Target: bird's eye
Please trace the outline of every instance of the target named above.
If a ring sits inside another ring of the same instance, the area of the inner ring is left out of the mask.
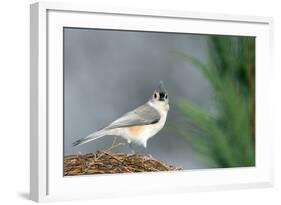
[[[165,99],[168,99],[168,95],[167,96],[166,94]]]
[[[156,99],[157,98],[157,94],[155,92],[154,94],[154,98]]]

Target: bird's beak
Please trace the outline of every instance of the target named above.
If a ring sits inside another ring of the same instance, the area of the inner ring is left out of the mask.
[[[166,94],[162,92],[160,93],[159,94],[159,101],[164,101],[165,95]]]

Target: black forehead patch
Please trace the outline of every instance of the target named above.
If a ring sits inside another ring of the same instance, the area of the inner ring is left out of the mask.
[[[159,93],[160,99],[165,97],[165,93],[164,92],[160,92],[162,93]]]

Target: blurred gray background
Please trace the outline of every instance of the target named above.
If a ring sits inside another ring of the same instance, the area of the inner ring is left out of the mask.
[[[146,102],[151,96],[159,81],[163,80],[170,97],[170,109],[165,128],[148,141],[147,151],[154,157],[165,162],[187,169],[203,168],[207,166],[197,161],[192,152],[191,146],[172,129],[174,123],[185,123],[175,107],[175,99],[186,98],[207,109],[211,109],[210,97],[211,93],[208,83],[201,75],[198,70],[173,52],[180,51],[207,62],[207,35],[200,35],[169,33],[121,31],[71,28],[64,28],[64,155],[93,152],[109,148],[113,140],[113,136],[107,136],[97,140],[78,147],[72,147],[72,142],[104,127],[125,113]],[[117,152],[131,152],[128,145],[113,150]],[[119,138],[118,142],[126,142]]]

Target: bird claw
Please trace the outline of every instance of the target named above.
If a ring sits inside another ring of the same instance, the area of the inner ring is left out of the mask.
[[[143,158],[146,160],[150,160],[153,159],[152,155],[150,154],[146,154],[146,156],[145,154]]]

